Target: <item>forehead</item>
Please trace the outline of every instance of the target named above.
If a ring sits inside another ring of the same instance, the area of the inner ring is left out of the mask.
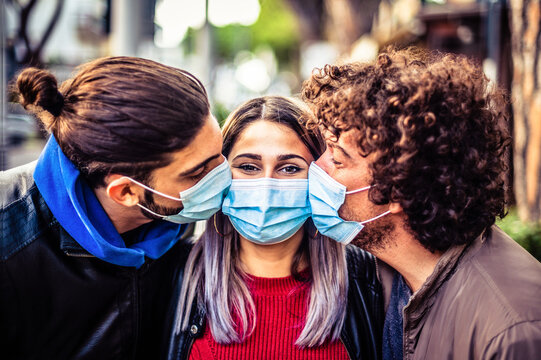
[[[307,149],[297,133],[286,125],[264,120],[259,120],[250,124],[242,131],[233,147],[232,152],[236,152],[248,148],[258,149],[265,152],[270,152],[278,147],[296,149],[303,148]]]
[[[358,139],[360,138],[360,134],[359,130],[355,129],[351,129],[340,133],[338,137],[333,134],[327,130],[323,132],[326,141],[328,146],[335,147],[345,150],[348,154],[353,155],[359,153]]]

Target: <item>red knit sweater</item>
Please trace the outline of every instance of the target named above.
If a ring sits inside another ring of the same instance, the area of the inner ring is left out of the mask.
[[[214,341],[209,327],[207,326],[203,335],[194,342],[189,359],[194,360],[198,359],[271,360],[293,359],[297,360],[306,359],[348,359],[347,351],[340,341],[325,344],[316,348],[302,349],[294,345],[304,326],[308,302],[309,286],[295,280],[291,277],[281,278],[269,278],[249,277],[248,283],[256,308],[256,326],[253,334],[242,343],[238,344],[221,345]]]

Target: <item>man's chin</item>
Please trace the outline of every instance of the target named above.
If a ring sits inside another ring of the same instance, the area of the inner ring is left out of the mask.
[[[372,253],[383,250],[391,243],[391,235],[394,229],[393,224],[388,224],[376,226],[376,225],[367,224],[356,237],[352,240],[352,244],[367,251]]]

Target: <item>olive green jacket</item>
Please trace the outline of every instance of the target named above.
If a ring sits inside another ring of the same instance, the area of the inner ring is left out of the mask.
[[[541,264],[497,227],[493,226],[470,245],[455,247],[444,253],[433,272],[419,290],[413,294],[403,311],[403,352],[405,360],[432,359],[541,359]],[[392,284],[392,268],[378,260],[380,278],[383,284],[387,304]]]

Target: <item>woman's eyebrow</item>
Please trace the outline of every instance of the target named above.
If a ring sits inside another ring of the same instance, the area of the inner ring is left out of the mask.
[[[301,156],[294,154],[285,154],[283,155],[279,155],[278,158],[279,161],[290,160],[288,159],[297,158],[302,160],[308,165],[309,165],[308,161]]]
[[[262,156],[257,154],[249,153],[244,153],[236,156],[235,157],[233,160],[233,161],[239,158],[244,157],[255,160],[262,160]]]

